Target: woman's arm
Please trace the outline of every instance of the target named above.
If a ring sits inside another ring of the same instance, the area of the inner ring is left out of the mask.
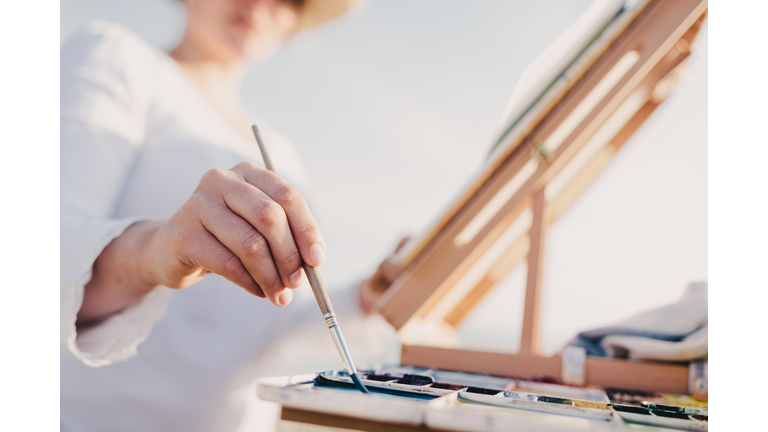
[[[111,241],[94,262],[91,279],[85,286],[83,301],[77,316],[77,322],[78,326],[86,325],[103,317],[119,311],[136,302],[158,286],[148,271],[145,256],[152,236],[163,223],[162,221],[142,221],[134,224],[129,227],[118,237]]]

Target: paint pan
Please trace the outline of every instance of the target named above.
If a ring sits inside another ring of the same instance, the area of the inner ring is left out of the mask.
[[[430,387],[434,389],[443,389],[451,391],[456,391],[461,390],[467,388],[466,386],[458,384],[454,384],[441,382],[434,382]]]
[[[609,410],[611,409],[609,405],[605,403],[594,402],[592,401],[573,400],[573,404],[576,406],[588,408],[600,409],[605,410]]]
[[[504,390],[519,391],[541,395],[552,396],[576,400],[592,401],[602,403],[609,403],[610,400],[604,390],[600,388],[549,383],[527,380],[514,380],[511,386],[509,386]]]
[[[370,381],[365,379],[361,379],[362,383],[373,393],[384,394],[402,397],[420,399],[433,399],[439,396],[428,393],[405,391],[387,385],[391,383],[376,381]],[[315,386],[320,387],[331,387],[345,389],[357,389],[350,377],[319,374],[315,381]]]
[[[692,407],[706,409],[708,409],[708,402],[698,400],[689,395],[681,395],[665,393],[660,394],[663,399],[661,403],[670,405]]]
[[[405,374],[404,376],[395,382],[399,384],[404,384],[414,386],[422,386],[434,383],[434,379],[430,376],[423,375]]]
[[[692,414],[708,415],[708,410],[701,408],[660,404],[651,403],[651,402],[644,401],[640,403],[644,407],[654,410],[666,411],[679,413]]]
[[[556,404],[569,405],[573,405],[573,401],[569,399],[555,397],[543,396],[539,396],[536,401]]]
[[[409,373],[427,374],[434,376],[436,381],[445,382],[462,385],[466,387],[495,388],[503,389],[510,384],[514,385],[514,379],[490,375],[455,371],[432,370],[427,373],[423,370],[418,372],[411,372]]]
[[[468,387],[466,391],[466,392],[475,394],[479,394],[491,396],[496,395],[503,392],[501,391],[503,390],[489,389],[477,387]]]
[[[679,395],[666,393],[652,392],[646,392],[622,389],[608,388],[606,392],[611,403],[626,405],[656,404],[688,407],[704,409],[708,409],[708,403],[703,401],[699,401],[688,395]]]
[[[538,395],[519,392],[507,391],[505,391],[502,396],[506,398],[516,399],[523,400],[536,401],[538,397]]]
[[[365,375],[362,375],[362,379],[369,380],[381,382],[387,382],[396,381],[397,379],[398,378],[388,375],[369,374]]]
[[[519,392],[507,391],[500,392],[495,390],[470,387],[458,393],[458,398],[461,402],[491,405],[514,409],[519,409],[544,413],[591,419],[610,420],[612,413],[607,404],[588,401],[575,401],[570,399]]]
[[[630,413],[640,415],[651,415],[650,409],[643,407],[630,406],[620,405],[610,405],[616,411],[626,413]]]
[[[434,398],[452,393],[466,388],[466,386],[443,382],[435,382],[432,376],[426,375],[395,373],[391,374],[380,371],[373,373],[361,372],[361,381],[367,388],[378,392],[411,397]],[[349,387],[351,380],[346,374],[341,374],[334,371],[330,371],[318,374],[317,385],[322,386],[334,386]]]
[[[609,388],[605,390],[611,403],[623,405],[635,405],[639,406],[644,401],[651,403],[665,403],[665,400],[661,394],[657,393],[620,389]]]
[[[684,413],[667,411],[661,410],[651,410],[654,415],[661,417],[676,418],[680,419],[689,420],[689,415]]]
[[[688,414],[683,411],[677,410],[678,407],[671,406],[672,410],[633,406],[617,404],[611,404],[611,408],[626,422],[660,427],[697,431],[708,431],[708,417],[700,414]]]

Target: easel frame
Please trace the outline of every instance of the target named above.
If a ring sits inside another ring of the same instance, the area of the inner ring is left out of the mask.
[[[482,351],[453,346],[439,346],[431,341],[404,340],[401,357],[402,364],[485,373],[530,379],[537,375],[560,377],[561,366],[559,357],[542,357],[538,345],[539,312],[544,245],[548,227],[571,204],[666,97],[674,84],[707,12],[707,2],[700,0],[647,0],[620,24],[611,37],[571,71],[571,79],[554,93],[529,121],[507,135],[504,142],[493,154],[486,168],[426,235],[397,256],[382,263],[373,282],[378,289],[389,288],[375,308],[398,330],[416,326],[426,320],[447,328],[454,327],[515,264],[527,257],[528,267],[521,344],[518,353]],[[586,365],[587,383],[609,387],[678,393],[688,393],[688,367],[684,364],[614,360],[588,357]],[[597,149],[586,158],[580,156],[584,149]],[[500,238],[509,242],[499,246]]]

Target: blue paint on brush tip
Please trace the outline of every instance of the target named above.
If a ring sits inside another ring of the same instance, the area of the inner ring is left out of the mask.
[[[355,374],[351,374],[350,376],[356,387],[362,392],[366,394],[370,393],[369,392],[365,386],[362,383],[356,373]]]

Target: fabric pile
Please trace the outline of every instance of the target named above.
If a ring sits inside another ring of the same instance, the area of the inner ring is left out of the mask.
[[[678,302],[639,314],[611,326],[581,332],[566,345],[585,347],[587,355],[633,359],[676,361],[685,361],[708,358],[708,290],[706,282],[694,282],[688,286],[683,296]]]

